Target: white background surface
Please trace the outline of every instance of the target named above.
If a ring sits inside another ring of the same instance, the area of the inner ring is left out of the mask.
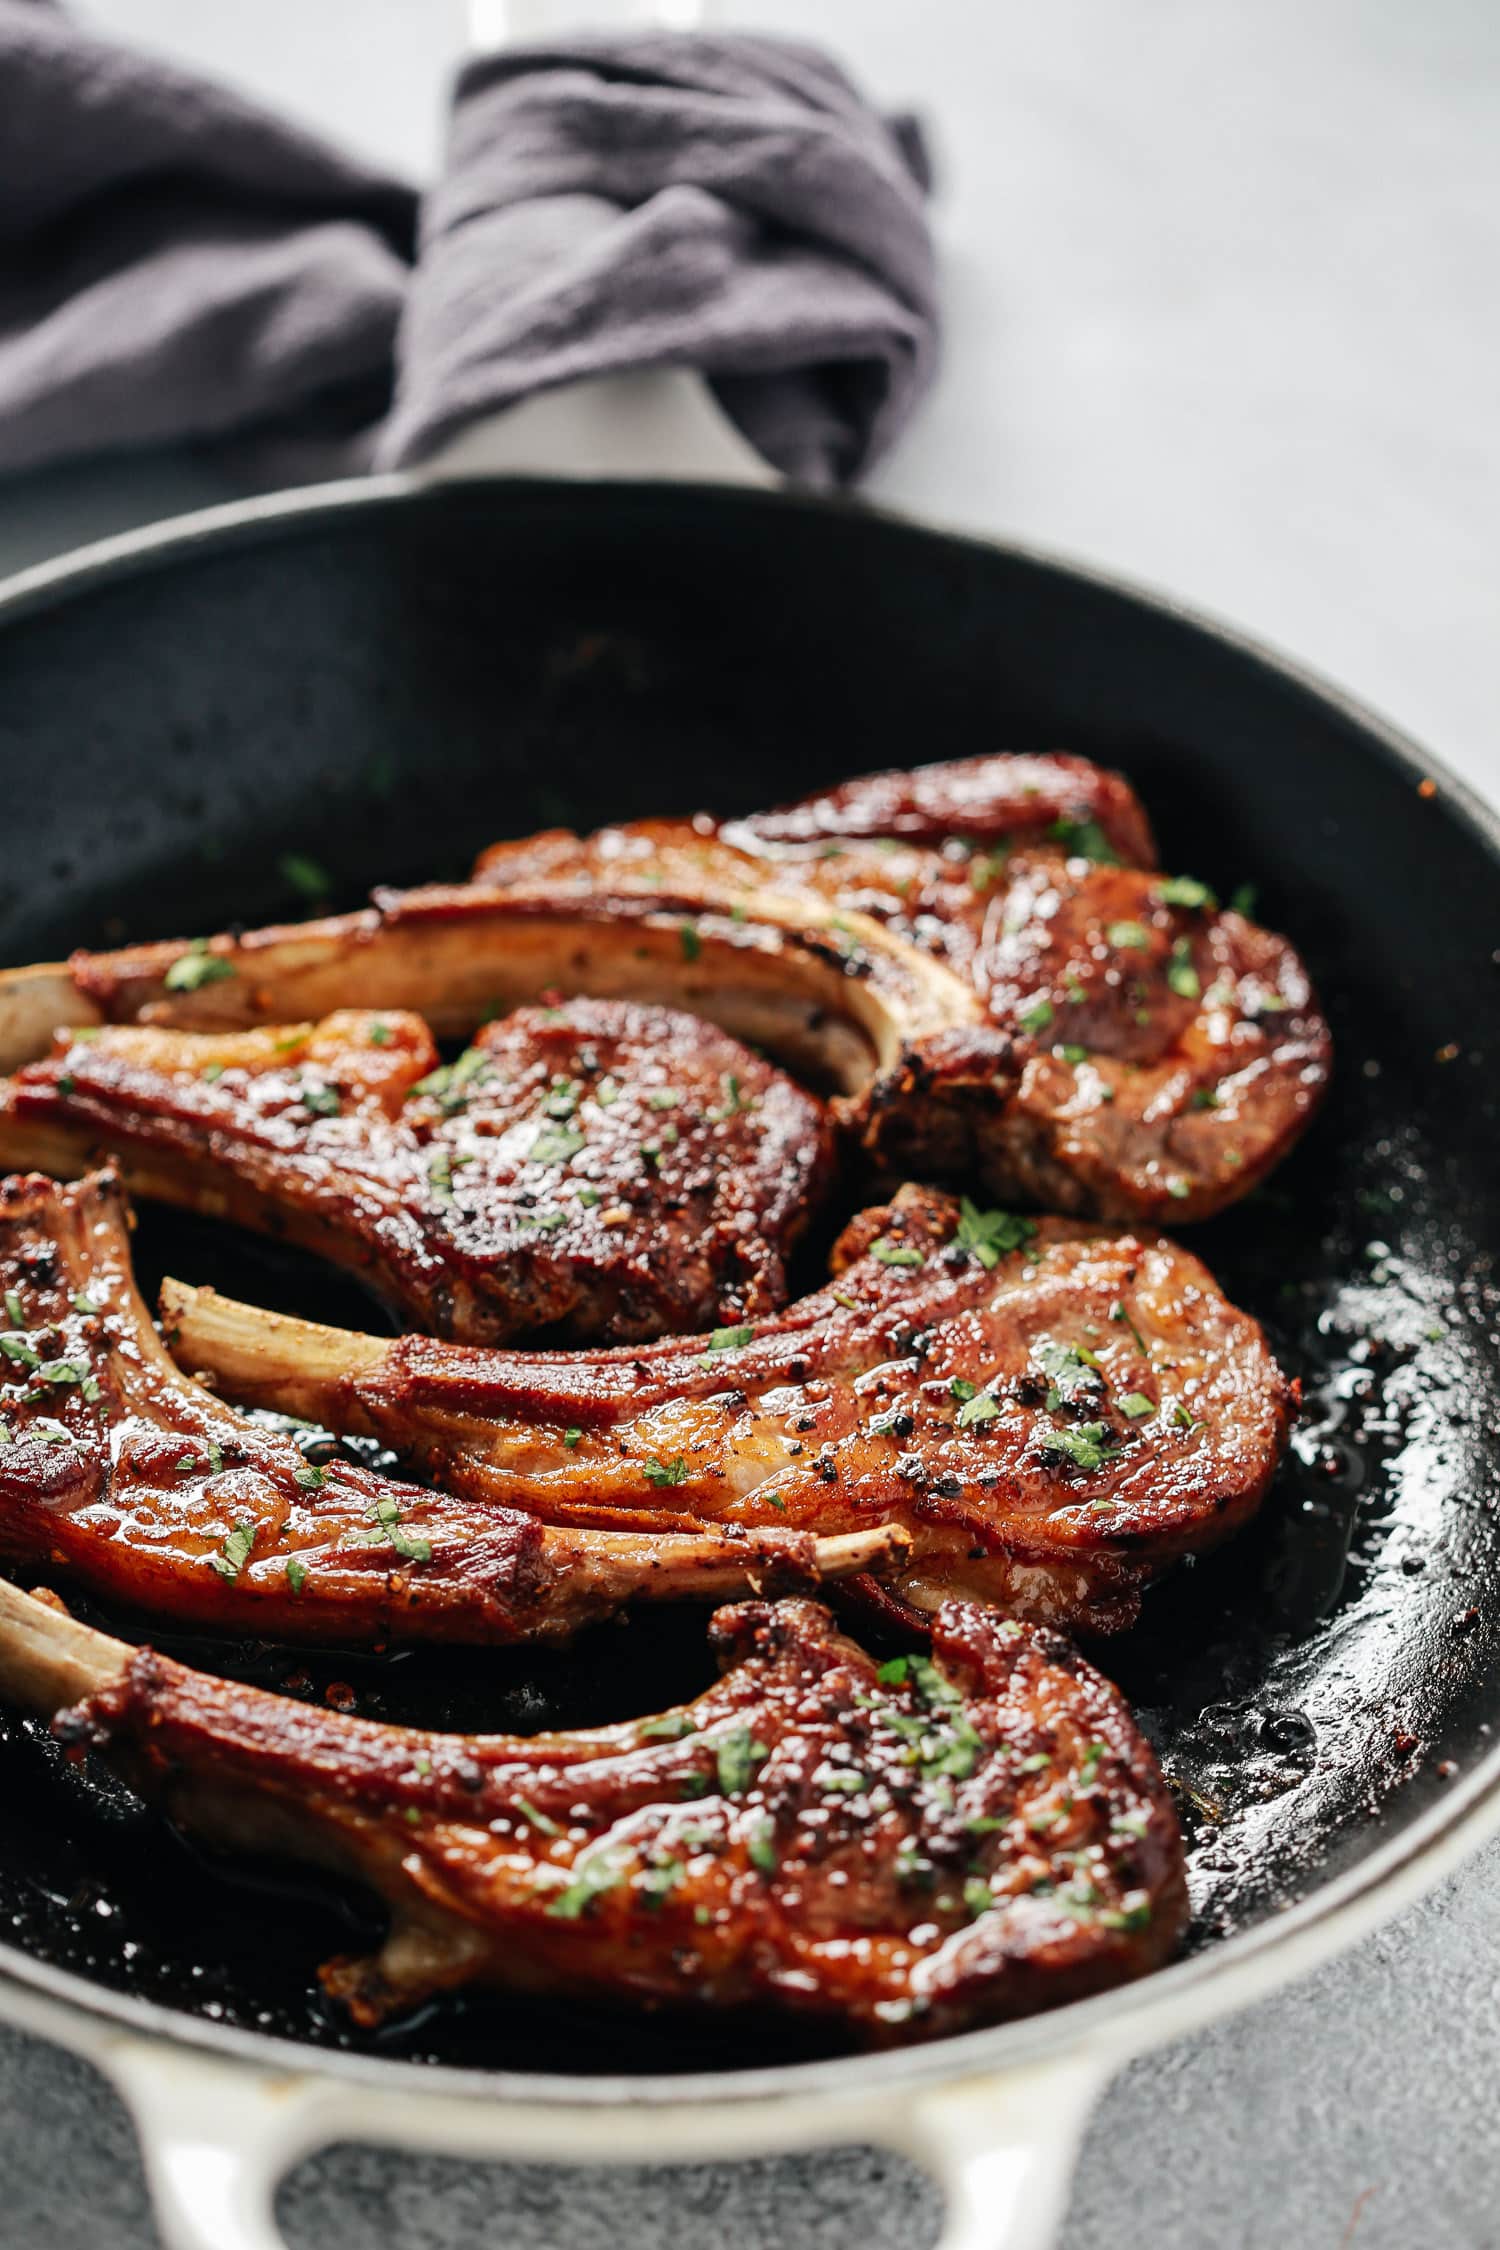
[[[932,121],[943,182],[938,217],[947,281],[947,367],[923,418],[872,489],[913,513],[1055,546],[1137,575],[1254,630],[1377,705],[1494,797],[1500,793],[1500,9],[1484,0],[789,0],[732,17],[827,40],[883,99],[917,105]],[[1242,2021],[1140,2066],[1107,2102],[1091,2141],[1068,2236],[1070,2250],[1134,2244],[1453,2250],[1500,2240],[1500,1859],[1493,1857],[1361,1954]],[[445,77],[463,42],[459,0],[93,0],[94,18],[214,69],[416,176],[436,160]],[[445,2171],[376,2161],[302,2193],[306,2234],[331,2249],[357,2204],[366,2245],[384,2241],[402,2213],[411,2244],[703,2242],[720,2237],[708,2188],[687,2231],[581,2181],[526,2205],[489,2201]],[[228,483],[198,462],[161,460],[88,466],[0,487],[0,570],[98,532],[228,494]],[[931,2208],[882,2176],[786,2169],[733,2203],[739,2243],[911,2244],[930,2235]],[[117,2216],[106,2250],[146,2241],[135,2186],[104,2188],[75,2122],[67,2128],[77,2199],[44,2187],[53,2250],[98,2244],[105,2205]],[[35,2244],[20,2146],[0,2129],[0,2244]],[[823,2193],[835,2223],[804,2232]],[[36,2162],[56,2162],[40,2120]]]

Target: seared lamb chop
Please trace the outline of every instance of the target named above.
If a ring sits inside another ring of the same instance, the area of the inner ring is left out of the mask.
[[[49,1717],[64,1743],[101,1754],[180,1824],[229,1849],[287,1852],[358,1877],[389,1904],[391,1931],[375,1958],[326,1963],[322,1983],[364,2025],[463,1984],[695,2007],[769,2007],[833,2021],[867,2042],[920,2038],[1057,2004],[1146,1972],[1170,1956],[1186,1922],[1184,1861],[1173,1808],[1155,1761],[1119,1696],[1059,1638],[950,1602],[934,1621],[934,1661],[912,1658],[877,1667],[810,1602],[752,1603],[718,1612],[711,1629],[725,1676],[681,1710],[596,1731],[529,1738],[432,1734],[349,1718],[206,1676],[99,1635],[0,1585],[0,1692]]]
[[[235,1396],[382,1439],[470,1498],[521,1507],[550,1523],[686,1532],[703,1523],[844,1532],[881,1520],[906,1526],[911,1551],[858,1585],[865,1598],[920,1625],[950,1593],[995,1603],[1017,1615],[1102,1632],[1133,1622],[1143,1588],[1174,1557],[1209,1546],[1245,1522],[1264,1495],[1285,1444],[1295,1391],[1280,1374],[1258,1325],[1227,1302],[1203,1266],[1169,1240],[963,1207],[932,1191],[905,1188],[890,1207],[862,1213],[836,1246],[833,1283],[773,1318],[633,1350],[577,1354],[482,1352],[411,1337],[392,1342],[274,1316],[168,1281],[162,1297],[167,1339],[186,1367],[207,1370]]]
[[[647,822],[582,839],[560,832],[486,852],[472,884],[384,894],[365,913],[204,943],[144,946],[14,975],[0,986],[0,1063],[37,1054],[56,1024],[140,1018],[208,1027],[313,1015],[344,1003],[421,1009],[441,1033],[464,1033],[496,1002],[518,1003],[547,986],[675,1003],[707,1016],[837,1089],[835,1119],[887,1181],[914,1174],[979,1181],[991,1195],[1131,1221],[1201,1218],[1240,1198],[1286,1153],[1316,1108],[1329,1075],[1329,1036],[1302,964],[1288,943],[1216,903],[1203,884],[1118,864],[1150,849],[1149,831],[1125,785],[1077,761],[992,758],[907,776],[880,776],[783,813],[737,822]]]
[[[569,1338],[628,1341],[772,1310],[786,1300],[783,1258],[820,1200],[831,1172],[831,1141],[822,1104],[718,1029],[694,1017],[612,1001],[577,1000],[488,1023],[457,1062],[441,1067],[428,1028],[414,1015],[339,1013],[320,1023],[216,1035],[113,1026],[86,1040],[63,1033],[53,1056],[0,1087],[0,1166],[78,1174],[104,1149],[118,1155],[131,1190],[288,1236],[364,1273],[417,1327],[471,1341],[501,1341],[521,1330],[550,1325]]]
[[[705,1526],[673,1533],[559,1529],[485,1499],[433,1493],[343,1462],[314,1466],[292,1437],[249,1421],[182,1376],[163,1349],[131,1280],[124,1198],[108,1175],[63,1188],[37,1176],[0,1183],[0,1297],[8,1324],[0,1333],[0,1556],[43,1573],[62,1571],[95,1591],[159,1613],[237,1632],[329,1640],[559,1640],[635,1598],[724,1597],[780,1578],[802,1583],[881,1560],[902,1535],[867,1527],[851,1542]]]

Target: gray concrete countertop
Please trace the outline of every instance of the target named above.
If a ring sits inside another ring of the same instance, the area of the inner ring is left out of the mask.
[[[1055,0],[1028,10],[968,0],[783,0],[731,9],[732,18],[828,40],[882,96],[923,107],[936,127],[948,300],[948,362],[922,421],[873,485],[881,499],[939,521],[1041,542],[1131,573],[1259,633],[1388,713],[1494,799],[1500,792],[1500,10],[1477,0]],[[1242,2018],[1137,2065],[1108,2093],[1088,2137],[1065,2249],[1479,2250],[1500,2240],[1500,1853],[1493,1853],[1352,1956]],[[438,2162],[347,2149],[304,2166],[286,2188],[282,2213],[295,2250],[452,2250],[484,2239],[514,2250],[696,2249],[714,2240],[778,2250],[919,2250],[937,2234],[937,2200],[914,2171],[872,2152],[686,2172],[588,2175]],[[92,1],[96,20],[205,64],[416,174],[433,161],[445,74],[463,44],[460,0]],[[35,2044],[0,2034],[0,2250],[149,2250],[154,2240],[127,2122],[92,2075]],[[0,572],[100,533],[231,495],[222,475],[188,458],[90,465],[0,486]]]

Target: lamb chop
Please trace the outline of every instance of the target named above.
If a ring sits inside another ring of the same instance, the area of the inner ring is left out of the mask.
[[[668,1003],[705,1015],[835,1091],[834,1120],[882,1183],[914,1176],[979,1182],[990,1196],[1133,1222],[1204,1218],[1247,1193],[1286,1153],[1313,1114],[1328,1080],[1330,1041],[1303,965],[1287,942],[1218,904],[1203,884],[1122,863],[1151,849],[1143,817],[1125,785],[1078,760],[989,760],[873,779],[788,811],[737,822],[647,821],[582,839],[561,831],[484,853],[472,883],[377,895],[372,909],[299,926],[86,955],[0,980],[0,1064],[38,1054],[56,1025],[142,1019],[210,1029],[311,1016],[340,1004],[421,1009],[441,1035],[466,1033],[485,1012],[552,987]]]
[[[357,1877],[389,1905],[391,1930],[375,1958],[327,1962],[321,1981],[361,2026],[463,1985],[694,2007],[777,2009],[834,2023],[867,2043],[920,2038],[1055,2005],[1147,1972],[1171,1955],[1186,1920],[1184,1856],[1171,1801],[1153,1756],[1116,1692],[1060,1638],[951,1602],[934,1619],[934,1657],[874,1665],[812,1602],[750,1603],[718,1612],[710,1629],[724,1676],[693,1704],[592,1732],[521,1737],[441,1735],[363,1721],[206,1676],[102,1636],[0,1584],[0,1691],[45,1717],[76,1752],[96,1751],[185,1828],[227,1849],[287,1853]]]
[[[902,1542],[900,1533],[865,1525],[852,1540],[704,1525],[673,1532],[555,1527],[489,1500],[431,1492],[346,1462],[315,1465],[291,1436],[248,1420],[181,1375],[163,1348],[131,1280],[124,1197],[112,1176],[96,1175],[68,1188],[36,1176],[0,1182],[0,1298],[8,1325],[0,1333],[0,1557],[42,1573],[63,1572],[95,1592],[159,1613],[230,1631],[325,1641],[562,1639],[635,1598],[714,1597],[867,1568]]]
[[[319,1023],[223,1034],[112,1026],[87,1039],[62,1033],[53,1055],[0,1088],[0,1165],[75,1176],[107,1149],[119,1157],[130,1190],[287,1236],[365,1274],[414,1326],[476,1342],[501,1341],[523,1329],[549,1326],[568,1339],[631,1340],[729,1321],[785,1303],[785,1256],[821,1199],[832,1170],[832,1146],[823,1105],[726,1034],[695,1017],[613,1001],[577,1000],[489,1022],[455,1063],[441,1066],[428,1027],[412,1014],[340,1012]]]
[[[1258,1325],[1227,1302],[1204,1267],[1170,1240],[988,1210],[909,1186],[890,1205],[860,1214],[835,1247],[833,1282],[776,1316],[636,1349],[562,1354],[479,1351],[414,1337],[390,1341],[272,1315],[169,1280],[161,1308],[169,1343],[185,1367],[207,1370],[231,1395],[380,1439],[471,1500],[520,1507],[547,1523],[685,1534],[706,1524],[850,1534],[877,1521],[902,1524],[911,1548],[851,1585],[864,1602],[918,1628],[954,1593],[1036,1620],[1104,1633],[1132,1623],[1144,1588],[1173,1558],[1208,1547],[1248,1520],[1266,1491],[1285,1445],[1296,1391],[1280,1374]]]

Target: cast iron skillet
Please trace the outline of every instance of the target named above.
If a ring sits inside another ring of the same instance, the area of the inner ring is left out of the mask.
[[[0,960],[305,912],[283,860],[315,857],[343,905],[371,884],[460,874],[483,842],[554,823],[767,805],[859,771],[1002,748],[1068,747],[1126,769],[1152,811],[1168,870],[1258,889],[1261,918],[1290,932],[1311,962],[1338,1040],[1334,1094],[1306,1143],[1264,1192],[1192,1237],[1234,1298],[1258,1314],[1308,1394],[1294,1455],[1254,1530],[1151,1595],[1142,1629],[1095,1652],[1133,1700],[1182,1794],[1194,1869],[1193,1975],[1277,1937],[1276,1918],[1387,1850],[1425,1842],[1500,1775],[1488,1732],[1500,1715],[1496,1108],[1485,1064],[1495,1045],[1497,823],[1372,720],[1249,647],[1158,602],[1047,561],[826,504],[690,487],[386,483],[249,508],[26,582],[0,601],[0,746],[10,815],[0,832]],[[317,1998],[316,1960],[351,1943],[351,1908],[335,1893],[206,1865],[116,1793],[66,1770],[32,1728],[0,1722],[0,1975],[139,2021],[261,2054],[268,2038],[461,2068],[499,2090],[586,2096],[580,2074],[639,2074],[648,2099],[728,2062],[756,2077],[828,2053],[782,2025],[736,2034],[670,2019],[451,2002],[375,2040],[349,2031]],[[168,1644],[267,1683],[352,1681],[368,1713],[515,1729],[623,1717],[694,1691],[707,1677],[701,1616],[658,1616],[596,1633],[570,1654],[366,1659]],[[301,1310],[373,1324],[351,1286],[205,1227],[147,1216],[140,1262]],[[996,2065],[1037,2047],[1035,2025],[948,2043]]]

